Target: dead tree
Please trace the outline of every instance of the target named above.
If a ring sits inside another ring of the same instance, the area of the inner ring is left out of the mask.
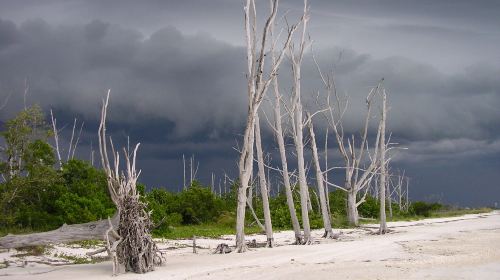
[[[368,187],[380,168],[378,154],[379,149],[380,125],[376,136],[373,155],[369,154],[368,131],[371,118],[371,109],[373,101],[373,96],[380,90],[380,84],[371,90],[366,99],[367,110],[363,130],[361,135],[361,139],[357,141],[354,134],[349,137],[346,137],[342,123],[344,114],[347,108],[348,101],[342,101],[336,91],[334,83],[330,77],[326,78],[322,73],[318,66],[321,78],[325,86],[327,94],[326,99],[326,106],[328,109],[325,115],[327,121],[334,134],[340,154],[343,158],[345,175],[344,186],[337,185],[327,181],[326,184],[337,188],[347,192],[347,206],[348,220],[350,225],[357,226],[359,222],[358,206],[364,203],[369,189]],[[335,105],[333,105],[331,99],[333,94],[335,98]],[[325,173],[338,168],[325,169]],[[358,200],[358,193],[364,190],[362,195]]]
[[[307,0],[304,0],[304,15],[302,25],[302,33],[297,53],[295,53],[293,43],[289,45],[288,49],[291,62],[293,78],[293,90],[290,117],[292,125],[293,137],[297,158],[297,165],[300,194],[302,222],[304,232],[303,239],[303,244],[308,244],[312,243],[310,224],[309,217],[310,200],[305,170],[304,151],[303,129],[304,125],[303,109],[301,99],[301,67],[305,51],[307,47],[306,40],[307,25],[309,18]]]
[[[324,228],[325,232],[323,236],[325,238],[338,238],[333,232],[331,224],[330,215],[328,209],[325,191],[324,176],[322,172],[317,149],[316,141],[312,119],[311,115],[308,112],[307,122],[309,130],[310,140],[310,144],[312,152],[313,161],[316,172],[316,177],[320,203],[320,208],[322,216]]]
[[[62,170],[62,161],[59,146],[59,140],[57,126],[57,120],[54,118],[53,113],[51,108],[50,112],[51,116],[52,125],[54,136],[55,145],[57,158],[58,159],[59,169]]]
[[[270,9],[271,11],[265,23],[260,41],[260,47],[258,48],[257,32],[255,0],[247,0],[244,8],[245,16],[245,25],[247,52],[247,83],[248,111],[240,157],[238,165],[239,171],[240,185],[238,191],[237,218],[236,225],[236,252],[242,252],[246,251],[244,228],[246,204],[247,202],[246,195],[250,178],[253,171],[254,149],[255,118],[265,94],[283,59],[285,50],[288,48],[293,34],[297,28],[297,25],[293,25],[288,31],[288,35],[285,41],[284,46],[271,66],[267,77],[264,76],[265,67],[265,53],[274,51],[275,43],[269,44],[269,31],[274,22],[277,13],[278,5],[278,0],[272,0]]]
[[[288,164],[284,139],[284,135],[282,122],[281,107],[281,101],[282,97],[279,90],[278,80],[276,76],[273,81],[274,92],[275,96],[274,109],[274,124],[270,125],[274,132],[278,146],[280,155],[281,163],[282,170],[281,170],[287,203],[290,214],[292,226],[295,234],[295,244],[302,244],[302,237],[301,230],[296,211],[291,187],[290,180],[290,174],[288,168]],[[273,61],[275,60],[274,53],[273,55]]]
[[[66,162],[74,158],[75,153],[79,143],[84,124],[84,122],[81,123],[78,135],[75,140],[75,131],[77,123],[76,117],[74,120],[73,127],[66,158]],[[52,110],[50,110],[54,141],[55,143],[55,147],[59,168],[61,171],[63,163],[60,151],[59,140],[59,131],[57,128],[57,120],[54,116]],[[92,156],[91,156],[91,160],[93,163]]]
[[[398,197],[398,203],[399,211],[403,211],[404,207],[403,206],[403,183],[405,180],[405,170],[401,171],[403,172],[399,171],[397,178],[397,180],[395,188],[396,188]]]
[[[140,196],[137,190],[136,183],[141,172],[136,170],[136,158],[139,142],[135,147],[132,153],[128,149],[123,149],[125,160],[125,171],[120,171],[120,153],[115,150],[111,138],[109,138],[109,146],[111,147],[113,156],[113,164],[111,164],[108,155],[108,140],[106,134],[106,118],[110,92],[109,90],[107,96],[103,103],[101,113],[101,120],[98,132],[99,138],[99,149],[101,157],[101,163],[107,177],[108,190],[112,200],[116,206],[119,219],[118,228],[111,227],[110,230],[113,236],[108,235],[108,244],[114,243],[108,247],[113,257],[113,262],[114,272],[129,271],[140,273],[149,272],[162,263],[163,258],[151,236],[150,231],[153,225],[150,217],[150,213],[146,212],[146,204],[140,200]]]
[[[387,98],[385,89],[381,89],[382,101],[382,110],[379,133],[380,135],[380,172],[379,198],[380,204],[380,223],[379,234],[384,234],[387,232],[386,213],[386,191],[387,185],[386,179],[387,175],[386,170],[387,166],[386,155],[386,150],[387,148],[385,135],[386,129],[387,108],[386,104],[387,102]]]
[[[274,242],[272,226],[270,209],[269,205],[267,181],[266,180],[263,153],[261,141],[260,121],[257,113],[255,121],[255,140],[257,157],[258,167],[259,183],[261,190],[261,195],[262,199],[264,216],[265,226],[265,230],[267,238],[266,247],[270,247],[270,248],[274,246]]]
[[[182,157],[183,163],[183,190],[187,189],[186,188],[186,169],[185,156],[183,153],[183,159]]]

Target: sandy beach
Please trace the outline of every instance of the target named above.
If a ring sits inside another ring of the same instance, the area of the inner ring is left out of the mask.
[[[234,244],[233,236],[225,236],[219,239],[197,239],[198,253],[192,254],[192,240],[158,240],[161,248],[167,253],[167,263],[153,272],[143,275],[129,273],[120,275],[116,279],[310,279],[500,279],[500,211],[496,211],[489,213],[449,218],[429,219],[412,222],[389,222],[391,232],[384,236],[376,235],[377,225],[366,225],[357,229],[341,230],[340,240],[325,240],[320,238],[322,231],[314,230],[315,244],[307,246],[299,246],[289,245],[294,235],[291,231],[275,233],[276,247],[252,249],[245,254],[211,254],[219,243]],[[84,257],[86,252],[93,249],[58,245],[45,255],[35,257],[21,256],[15,250],[0,252],[0,261],[9,264],[7,268],[0,269],[0,279],[38,279],[42,280],[57,279],[111,279],[112,266],[110,261],[93,264],[64,264],[56,257],[62,254]],[[246,239],[262,241],[266,238],[262,235],[250,235]]]

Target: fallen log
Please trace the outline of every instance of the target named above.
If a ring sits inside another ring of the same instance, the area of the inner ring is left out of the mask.
[[[97,221],[79,224],[68,225],[64,224],[59,228],[55,230],[46,232],[27,234],[17,235],[8,234],[7,236],[0,238],[0,248],[4,248],[9,249],[14,248],[43,245],[71,242],[89,240],[106,240],[106,233],[110,227],[109,219],[103,219]],[[118,224],[118,215],[115,214],[111,219],[112,227],[117,228]]]

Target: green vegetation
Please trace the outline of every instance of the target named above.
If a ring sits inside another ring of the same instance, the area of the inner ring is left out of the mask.
[[[61,168],[57,168],[55,154],[48,140],[51,134],[44,120],[44,115],[39,107],[35,106],[20,112],[14,119],[7,121],[0,135],[3,139],[4,146],[0,153],[0,173],[4,180],[0,184],[0,236],[10,233],[23,233],[55,229],[63,224],[83,223],[108,217],[114,214],[115,208],[108,194],[105,174],[83,160],[71,160],[63,164]],[[178,193],[168,191],[164,188],[155,188],[147,193],[144,185],[138,185],[138,189],[152,214],[152,219],[155,225],[153,233],[156,237],[171,238],[190,238],[194,236],[216,237],[235,233],[237,181],[231,188],[229,192],[220,196],[211,192],[210,188],[194,181],[192,185]],[[398,204],[392,203],[393,216],[389,220],[413,220],[428,217],[442,217],[490,211],[490,209],[459,209],[439,204],[441,203],[412,202],[408,210],[401,211]],[[270,197],[270,204],[273,227],[277,230],[291,229],[290,216],[284,194]],[[337,190],[329,193],[329,200],[334,228],[347,228],[346,213],[346,192]],[[366,202],[359,206],[359,214],[371,223],[375,222],[379,214],[379,203],[374,197],[366,196]],[[310,216],[311,228],[322,228],[322,221],[314,188],[310,188],[312,209]],[[247,211],[247,233],[260,232],[251,214]],[[258,194],[254,194],[253,207],[258,217],[263,217],[262,204]],[[299,202],[298,188],[295,189],[294,195],[299,222],[301,213]],[[91,246],[95,243],[89,242],[84,246]]]
[[[104,173],[94,168],[84,161],[78,160],[71,160],[64,164],[61,169],[55,168],[56,160],[53,149],[47,142],[50,131],[45,123],[43,113],[37,105],[20,112],[15,118],[6,122],[4,131],[0,132],[5,144],[1,152],[2,158],[0,165],[0,173],[4,180],[0,185],[0,228],[4,231],[16,232],[39,231],[54,229],[65,223],[69,224],[87,222],[110,216],[114,213],[114,206],[107,193],[107,185]]]
[[[23,252],[12,256],[16,257],[33,256],[40,256],[46,254],[49,249],[49,247],[45,246],[31,246],[27,247],[22,247],[17,249],[19,252]]]

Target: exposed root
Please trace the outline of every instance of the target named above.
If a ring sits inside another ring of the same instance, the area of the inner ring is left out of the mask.
[[[235,251],[235,252],[239,253],[243,253],[249,250],[247,245],[245,244],[239,244],[241,245],[237,245]]]
[[[333,239],[337,239],[341,236],[340,235],[339,233],[335,234],[332,230],[325,230],[324,234],[323,234],[322,238]]]
[[[219,244],[213,253],[214,254],[224,254],[231,253],[232,251],[228,244],[224,244],[226,243],[223,243]]]
[[[274,238],[267,238],[266,244],[266,248],[273,248],[274,246]]]
[[[312,237],[308,237],[310,238],[304,238],[302,241],[301,245],[311,245],[313,244],[313,240]]]
[[[117,263],[125,265],[125,271],[132,271],[138,273],[143,273],[153,271],[155,266],[161,265],[164,261],[163,255],[158,249],[149,231],[153,225],[150,219],[149,214],[144,211],[146,205],[139,201],[139,196],[126,196],[121,204],[123,208],[120,212],[120,221],[117,233],[121,240],[113,244],[116,249]]]

